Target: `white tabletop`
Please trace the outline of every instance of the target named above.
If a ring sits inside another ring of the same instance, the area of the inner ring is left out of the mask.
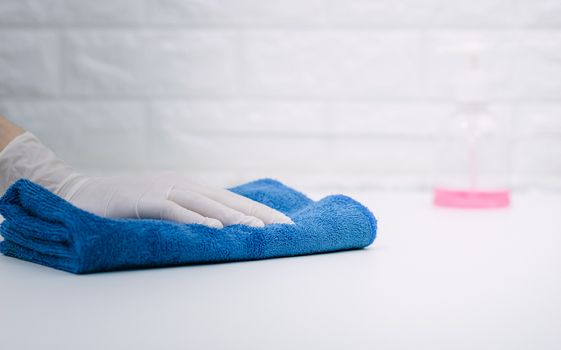
[[[357,193],[356,197],[371,208],[379,220],[379,235],[373,247],[363,250],[302,257],[249,262],[132,271],[78,276],[7,257],[0,256],[0,349],[372,349],[533,349],[561,349],[561,196],[530,194],[515,195],[513,208],[496,211],[457,211],[432,208],[428,195]]]

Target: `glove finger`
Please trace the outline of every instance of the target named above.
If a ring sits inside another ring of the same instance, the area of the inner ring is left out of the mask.
[[[167,220],[187,224],[199,224],[210,227],[217,228],[224,228],[221,222],[213,218],[206,217],[195,212],[184,208],[181,206],[169,200],[158,200],[156,201],[145,201],[140,204],[138,208],[138,218],[147,218]]]
[[[184,208],[191,210],[204,216],[218,219],[225,226],[240,224],[255,227],[262,227],[265,225],[263,221],[253,216],[248,216],[241,212],[228,207],[199,193],[180,188],[174,188],[169,194],[168,199],[178,204]]]
[[[215,189],[200,187],[196,190],[203,195],[208,197],[226,206],[241,212],[249,216],[253,216],[258,218],[266,224],[272,224],[276,223],[285,224],[293,224],[292,220],[282,213],[265,205],[227,190],[223,189]]]

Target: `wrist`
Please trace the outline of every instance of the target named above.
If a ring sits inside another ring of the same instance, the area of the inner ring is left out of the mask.
[[[25,130],[4,118],[0,116],[0,152],[11,142],[18,136],[24,133]]]
[[[91,178],[87,176],[77,173],[71,173],[66,179],[62,180],[62,182],[58,189],[54,193],[67,201],[71,201],[75,194],[79,191],[82,186],[88,182]]]
[[[13,139],[0,153],[0,192],[3,192],[16,181],[23,178],[30,180],[39,184],[58,195],[73,179],[81,177],[75,170],[57,157],[50,149],[45,146],[30,132],[24,132]]]

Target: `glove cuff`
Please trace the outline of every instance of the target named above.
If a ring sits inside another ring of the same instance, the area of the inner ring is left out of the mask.
[[[83,176],[79,174],[71,167],[57,157],[54,152],[41,143],[37,137],[30,132],[27,131],[13,139],[0,153],[0,192],[4,193],[8,187],[18,180],[22,178],[28,179],[41,185],[57,195],[66,196],[67,193],[74,192],[75,186]]]

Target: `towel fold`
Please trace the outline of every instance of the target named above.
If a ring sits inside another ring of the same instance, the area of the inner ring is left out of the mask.
[[[295,225],[273,224],[260,228],[238,225],[217,229],[195,224],[182,224],[159,220],[143,219],[108,219],[83,211],[44,188],[28,180],[22,179],[13,184],[0,200],[0,213],[5,219],[0,226],[0,234],[5,238],[0,244],[0,250],[3,254],[77,274],[134,268],[248,260],[301,255],[367,247],[374,241],[376,234],[376,220],[368,209],[351,198],[341,195],[328,196],[316,202],[275,180],[262,179],[230,189],[239,194],[265,204],[286,214],[294,221]]]

